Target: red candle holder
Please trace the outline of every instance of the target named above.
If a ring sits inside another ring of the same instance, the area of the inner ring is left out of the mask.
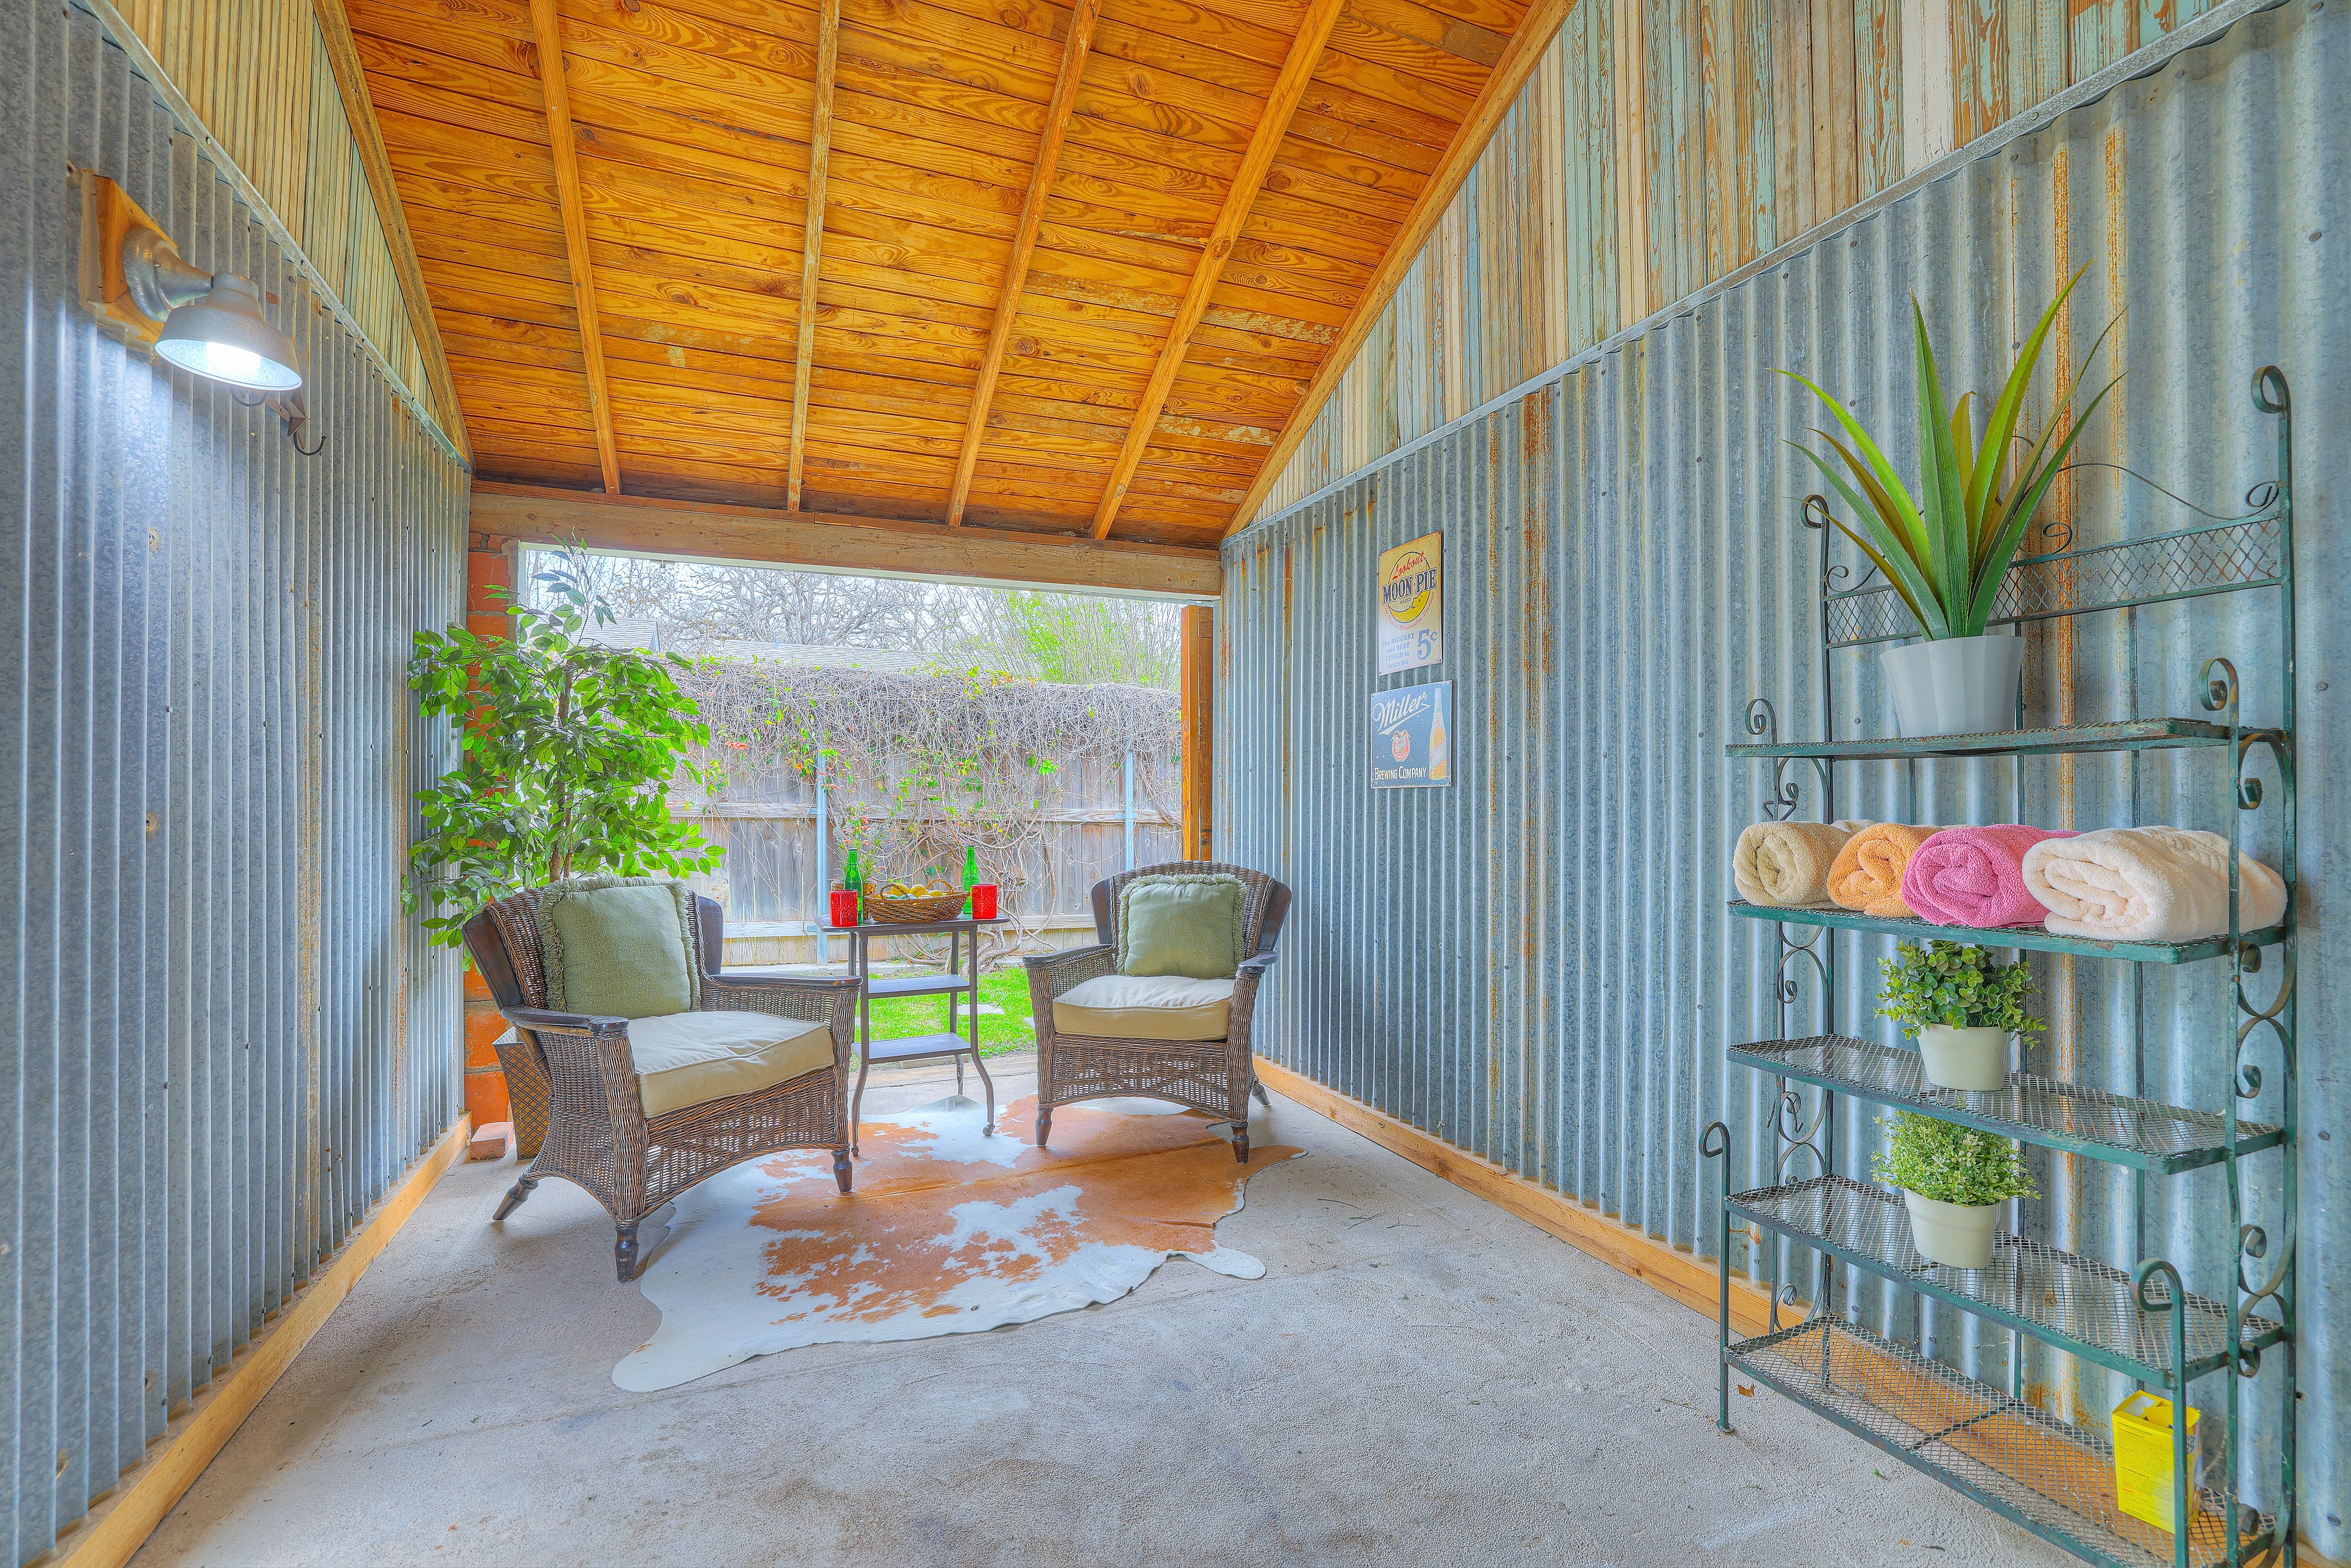
[[[831,891],[831,925],[838,929],[851,927],[858,925],[858,892],[846,889],[836,889]]]
[[[969,890],[972,919],[989,920],[998,916],[998,884],[981,883],[973,885]]]

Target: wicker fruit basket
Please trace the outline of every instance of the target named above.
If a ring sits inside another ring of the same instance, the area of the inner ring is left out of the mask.
[[[960,915],[966,894],[958,892],[944,895],[893,896],[867,893],[861,901],[865,920],[885,924],[923,924],[950,920]]]

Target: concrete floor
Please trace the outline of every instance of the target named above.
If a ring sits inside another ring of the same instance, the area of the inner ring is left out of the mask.
[[[1374,1563],[1450,1564],[2052,1563],[2071,1560],[1767,1392],[1735,1401],[1736,1435],[1715,1432],[1712,1322],[1279,1096],[1252,1137],[1302,1145],[1309,1155],[1258,1175],[1219,1239],[1265,1260],[1266,1278],[1239,1282],[1176,1260],[1123,1301],[991,1333],[896,1344],[819,1346],[763,1358],[659,1394],[622,1393],[610,1370],[656,1326],[657,1312],[610,1273],[611,1225],[579,1189],[551,1181],[500,1232],[485,1224],[512,1163],[455,1169],[134,1561],[137,1566],[290,1564],[909,1564]],[[947,1092],[936,1068],[914,1067],[868,1095],[869,1112],[903,1110]],[[1027,1059],[1006,1060],[999,1098],[1028,1092]]]

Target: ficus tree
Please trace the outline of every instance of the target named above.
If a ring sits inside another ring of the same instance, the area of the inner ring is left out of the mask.
[[[674,876],[714,870],[724,854],[692,824],[673,821],[667,795],[673,780],[703,781],[692,749],[708,746],[710,731],[672,673],[688,661],[590,641],[586,632],[616,618],[592,589],[585,558],[575,549],[534,574],[536,604],[492,590],[508,613],[508,635],[480,637],[459,623],[442,632],[419,631],[407,674],[427,714],[454,716],[463,727],[460,765],[418,793],[426,831],[411,845],[404,903],[431,911],[424,926],[437,944],[456,946],[462,926],[484,904],[548,880],[590,873]]]

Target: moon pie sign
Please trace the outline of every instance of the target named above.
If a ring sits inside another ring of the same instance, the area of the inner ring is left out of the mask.
[[[1379,559],[1375,622],[1379,674],[1389,674],[1434,664],[1442,661],[1442,533],[1432,533],[1384,552]]]

